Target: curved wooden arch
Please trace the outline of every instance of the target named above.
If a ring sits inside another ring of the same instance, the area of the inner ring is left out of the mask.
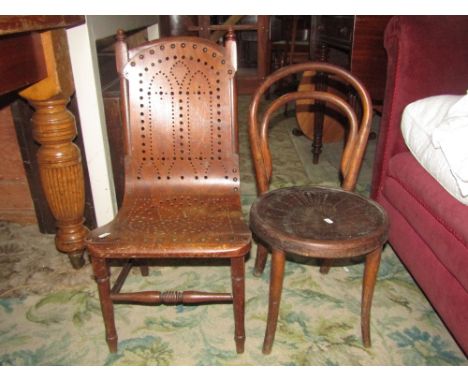
[[[271,178],[271,166],[268,161],[269,156],[267,147],[262,143],[262,139],[259,128],[258,116],[260,103],[264,95],[272,85],[290,75],[307,71],[315,71],[333,75],[349,85],[355,90],[363,106],[362,115],[356,135],[352,142],[352,146],[347,143],[342,160],[342,170],[343,180],[342,187],[346,190],[354,190],[359,169],[362,161],[369,133],[372,115],[372,102],[368,92],[360,80],[347,71],[335,65],[319,62],[307,62],[284,67],[276,71],[266,78],[264,82],[260,85],[254,94],[249,110],[249,137],[251,145],[251,150],[256,174],[257,188],[260,194],[267,191],[270,178]],[[338,101],[339,97],[335,96],[324,101],[336,103],[344,100]],[[296,92],[303,95],[309,92]],[[299,96],[294,96],[290,100],[294,98],[301,99]]]
[[[346,146],[342,157],[341,166],[341,170],[343,174],[347,174],[350,156],[352,152],[352,148],[356,140],[358,129],[358,124],[356,115],[350,105],[346,103],[343,99],[331,93],[316,91],[298,92],[288,93],[280,97],[271,103],[264,113],[260,127],[260,147],[264,161],[268,184],[270,182],[272,174],[272,162],[271,153],[268,146],[268,126],[274,112],[278,110],[282,106],[291,101],[306,100],[317,100],[331,103],[344,113],[350,124],[350,132]],[[267,191],[265,189],[262,193]]]

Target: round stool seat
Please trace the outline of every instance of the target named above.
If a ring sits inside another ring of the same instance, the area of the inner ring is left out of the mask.
[[[264,194],[253,203],[250,212],[250,226],[256,236],[270,247],[295,254],[320,258],[331,258],[350,257],[368,253],[383,244],[386,240],[388,225],[387,215],[383,208],[371,200],[355,193],[326,187],[311,187],[303,186],[277,189]]]

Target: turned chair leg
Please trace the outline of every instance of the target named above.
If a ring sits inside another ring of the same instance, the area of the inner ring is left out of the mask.
[[[272,255],[269,300],[267,324],[262,352],[265,354],[270,354],[272,349],[277,325],[282,290],[285,265],[285,252],[278,250],[273,250]]]
[[[254,270],[253,274],[257,277],[261,276],[264,270],[266,264],[268,252],[267,248],[260,244],[258,244],[257,247],[257,254],[255,262]]]
[[[245,338],[245,325],[244,321],[245,311],[245,261],[244,257],[231,258],[231,269],[232,287],[235,328],[235,340],[237,353],[240,354],[244,352]]]
[[[96,258],[92,257],[91,261],[95,278],[97,283],[100,301],[104,321],[106,336],[106,340],[111,353],[115,353],[117,350],[117,343],[118,339],[115,325],[113,303],[110,296],[111,287],[110,284],[110,274],[108,266],[105,259]]]
[[[362,292],[361,315],[361,328],[363,343],[365,347],[371,347],[370,330],[370,311],[372,303],[373,294],[376,282],[381,256],[381,248],[378,248],[366,256]]]

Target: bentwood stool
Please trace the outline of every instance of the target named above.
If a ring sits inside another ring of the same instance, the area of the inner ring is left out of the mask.
[[[111,352],[117,352],[117,333],[114,320],[113,303],[179,304],[214,303],[233,302],[236,351],[240,354],[244,351],[245,257],[251,246],[251,233],[243,220],[241,211],[237,119],[235,81],[236,63],[235,58],[236,46],[233,33],[228,33],[226,48],[206,40],[193,37],[172,37],[151,41],[132,49],[127,48],[123,32],[118,31],[116,49],[117,70],[120,75],[121,108],[125,141],[125,194],[123,204],[113,221],[92,231],[87,239],[87,246],[98,287],[108,345]],[[121,288],[133,264],[141,266],[143,275],[148,274],[148,261],[154,259],[199,260],[206,264],[208,259],[224,259],[230,264],[232,293],[217,293],[201,291],[139,291],[122,293]],[[114,285],[110,284],[110,262],[117,260],[127,262]]]
[[[345,70],[330,64],[309,62],[281,68],[268,77],[255,93],[250,107],[249,134],[259,196],[250,209],[250,228],[258,241],[255,274],[260,275],[264,269],[269,250],[272,254],[268,316],[263,352],[268,355],[272,349],[279,313],[286,253],[315,258],[323,260],[321,273],[327,273],[331,262],[336,259],[350,258],[365,255],[365,267],[363,281],[361,313],[361,325],[363,344],[370,347],[370,309],[380,261],[382,247],[387,238],[388,224],[387,216],[383,208],[373,201],[353,192],[365,149],[370,127],[372,107],[370,97],[361,82]],[[342,189],[322,187],[291,187],[268,191],[272,173],[271,153],[268,144],[268,128],[271,117],[285,102],[307,99],[334,104],[349,120],[347,138],[341,161]],[[260,100],[269,87],[286,76],[306,71],[314,71],[337,77],[354,89],[356,97],[353,102],[360,101],[362,108],[362,117],[359,124],[353,107],[345,100],[333,94],[317,91],[288,93],[272,102],[264,111],[262,121],[258,122],[258,112]]]

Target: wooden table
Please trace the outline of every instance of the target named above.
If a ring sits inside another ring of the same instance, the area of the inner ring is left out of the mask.
[[[83,265],[84,239],[88,231],[84,224],[84,183],[80,149],[72,142],[77,133],[74,115],[66,108],[74,91],[74,87],[65,28],[81,24],[85,21],[84,16],[0,16],[0,96],[14,91],[28,101],[35,111],[31,120],[34,138],[41,146],[38,152],[39,173],[46,200],[57,223],[56,245],[58,250],[68,254],[73,268],[79,268]]]

